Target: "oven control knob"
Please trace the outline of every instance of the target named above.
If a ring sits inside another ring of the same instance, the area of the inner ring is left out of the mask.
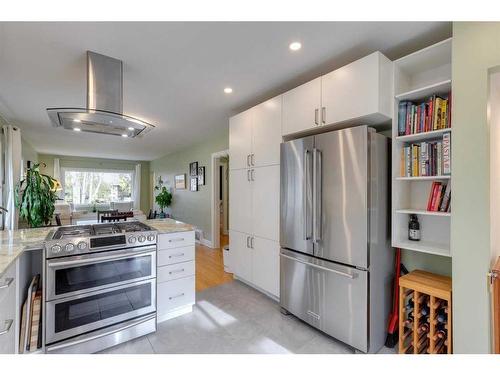
[[[79,250],[85,250],[87,247],[87,243],[84,241],[82,241],[77,244],[79,245],[77,245]]]
[[[131,235],[128,239],[128,241],[130,244],[134,244],[136,241],[136,237],[132,236]]]
[[[61,252],[62,248],[59,244],[56,244],[51,247],[52,254],[53,253],[57,253]]]
[[[75,247],[73,243],[69,243],[65,245],[65,250],[66,252],[70,252],[74,250],[74,246]]]
[[[150,235],[147,237],[148,241],[155,241],[155,236],[154,235]]]
[[[142,243],[143,242],[146,240],[146,237],[142,235],[141,234],[138,238],[138,241]]]

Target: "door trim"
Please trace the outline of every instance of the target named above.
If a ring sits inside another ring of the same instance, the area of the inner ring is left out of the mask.
[[[219,151],[211,154],[211,159],[211,182],[210,180],[211,188],[211,235],[212,239],[209,247],[214,248],[220,248],[220,238],[219,227],[218,223],[220,223],[220,212],[216,206],[218,201],[217,197],[219,194],[219,188],[218,181],[219,171],[216,167],[217,163],[217,159],[224,157],[229,157],[229,149]],[[229,212],[229,206],[228,209]]]

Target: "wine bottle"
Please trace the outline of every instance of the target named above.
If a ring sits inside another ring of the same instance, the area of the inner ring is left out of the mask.
[[[408,315],[406,321],[405,319],[405,324],[408,325],[412,325],[414,320],[413,313],[414,312],[410,312]]]
[[[435,338],[438,339],[442,339],[446,340],[447,336],[447,331],[444,324],[438,324],[436,327],[436,331]]]
[[[425,332],[429,332],[429,324],[426,322],[422,323],[421,323],[418,328],[418,333]]]
[[[407,303],[405,307],[405,308],[407,311],[412,310],[414,306],[414,302],[413,298],[410,298]]]
[[[420,310],[420,314],[425,317],[428,316],[430,311],[428,306],[427,305],[423,305]]]
[[[447,321],[447,315],[443,308],[442,310],[438,310],[437,315],[437,321],[440,323],[446,323]]]

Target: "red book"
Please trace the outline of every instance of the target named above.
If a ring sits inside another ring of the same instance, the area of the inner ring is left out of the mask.
[[[421,107],[419,106],[417,107],[416,124],[416,132],[414,133],[418,133],[421,132],[420,126],[421,116]]]
[[[439,183],[438,184],[434,190],[434,192],[432,200],[432,206],[431,211],[438,211],[441,195],[442,185],[443,184]]]
[[[437,182],[434,181],[431,186],[430,193],[429,191],[429,196],[427,206],[427,211],[431,211],[432,205],[432,199],[434,194],[434,190],[437,183]]]

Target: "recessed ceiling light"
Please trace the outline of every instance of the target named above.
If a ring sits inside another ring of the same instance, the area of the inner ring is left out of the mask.
[[[289,46],[290,50],[295,51],[300,50],[302,46],[300,42],[292,42]]]
[[[126,134],[122,134],[122,137],[126,138],[129,136]]]
[[[233,89],[229,87],[225,87],[227,88],[224,88],[224,93],[229,94],[233,92]]]
[[[72,129],[75,131],[79,132],[82,130],[80,128],[76,127]]]
[[[135,129],[132,127],[128,127],[128,128],[129,131],[133,131]]]
[[[73,122],[77,123],[81,123],[81,120],[77,119],[73,119]]]

